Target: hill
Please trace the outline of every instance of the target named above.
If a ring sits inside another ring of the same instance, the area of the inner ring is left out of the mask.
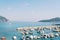
[[[38,22],[60,22],[60,18],[58,17],[54,18],[53,18],[45,20],[41,20]]]
[[[0,16],[0,22],[7,22],[9,20],[5,18],[6,17]]]

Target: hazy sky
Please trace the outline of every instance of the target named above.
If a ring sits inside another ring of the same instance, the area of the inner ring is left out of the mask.
[[[37,21],[43,19],[47,19],[55,17],[60,17],[60,0],[0,0],[0,15],[5,17],[9,19],[9,20],[13,20],[16,21],[14,20],[25,21]]]

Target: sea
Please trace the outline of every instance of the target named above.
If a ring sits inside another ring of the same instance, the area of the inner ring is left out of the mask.
[[[2,36],[6,37],[6,40],[13,40],[12,37],[15,36],[17,37],[17,40],[21,40],[20,39],[22,36],[22,34],[16,30],[17,28],[24,27],[32,27],[36,26],[34,27],[39,26],[49,26],[53,24],[60,24],[60,22],[26,22],[14,21],[9,21],[11,22],[6,22],[2,23],[1,21],[0,25],[0,40],[1,40],[1,37],[4,37]],[[60,37],[56,37],[52,38],[45,38],[47,39],[43,38],[37,39],[38,40],[60,40]],[[34,38],[34,40],[35,40],[35,39]]]

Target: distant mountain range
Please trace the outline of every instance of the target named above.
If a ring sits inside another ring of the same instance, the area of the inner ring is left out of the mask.
[[[38,22],[60,22],[60,18],[58,17],[54,18],[53,18],[45,20],[41,20]]]
[[[60,18],[58,17],[54,17],[56,18],[53,18],[45,20],[40,20],[37,22],[60,22]],[[2,16],[0,16],[0,22],[7,22],[8,20],[8,19]]]
[[[0,22],[7,22],[8,20],[8,19],[2,16],[0,16]]]

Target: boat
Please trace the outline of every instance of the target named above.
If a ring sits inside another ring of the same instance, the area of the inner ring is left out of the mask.
[[[13,36],[13,40],[17,40],[17,37],[15,36]]]
[[[54,32],[60,32],[60,29],[56,29],[58,30],[51,30]]]
[[[6,40],[6,38],[4,37],[2,37],[1,40]]]

